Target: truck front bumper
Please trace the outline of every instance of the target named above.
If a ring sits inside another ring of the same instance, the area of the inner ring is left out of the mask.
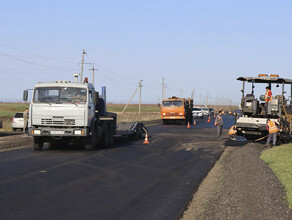
[[[29,130],[28,134],[31,136],[72,136],[76,137],[79,136],[88,136],[89,132],[88,128],[57,128],[43,127],[41,128],[31,128],[27,129]]]
[[[185,117],[183,116],[162,116],[161,119],[166,120],[171,119],[169,120],[178,119],[185,119]]]

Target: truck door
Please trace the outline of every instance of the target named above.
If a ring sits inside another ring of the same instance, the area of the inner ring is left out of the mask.
[[[88,124],[90,127],[93,117],[94,119],[95,113],[95,108],[93,100],[94,92],[95,91],[89,91],[88,102]]]

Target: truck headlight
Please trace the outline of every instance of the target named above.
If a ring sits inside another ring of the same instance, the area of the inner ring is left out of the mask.
[[[75,130],[74,133],[76,135],[81,135],[81,133],[82,135],[81,130]]]
[[[163,115],[166,115],[166,113],[163,113]]]
[[[180,113],[180,115],[183,115],[183,113]]]
[[[33,133],[37,135],[40,135],[41,134],[41,130],[33,130]]]

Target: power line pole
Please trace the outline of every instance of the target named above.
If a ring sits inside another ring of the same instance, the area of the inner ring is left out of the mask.
[[[205,107],[209,106],[208,105],[209,93],[208,91],[205,99]]]
[[[193,88],[191,95],[191,99],[194,100],[194,98],[195,88]]]
[[[92,83],[94,86],[94,81],[95,77],[94,72],[96,70],[98,70],[94,68],[94,62],[93,65],[92,69],[90,69],[88,70],[92,70]]]
[[[122,116],[123,114],[130,103],[137,92],[141,85],[142,88],[142,81],[144,80],[140,80],[140,82],[133,94],[129,101],[121,113]],[[140,107],[139,108],[140,110]]]
[[[139,114],[140,116],[141,108],[141,95],[142,81],[144,80],[140,80],[139,85],[140,90],[139,99]]]
[[[180,98],[182,98],[183,90],[181,87],[180,92]]]
[[[83,68],[84,60],[84,56],[86,53],[84,49],[83,49],[82,53],[82,57],[81,68],[81,73],[80,82],[82,82],[83,76]]]
[[[162,96],[161,100],[165,99],[164,98],[164,76],[162,79]]]
[[[202,96],[200,94],[199,97],[200,103],[199,101],[200,105],[201,107],[201,100]]]
[[[162,100],[160,101],[164,101],[163,100],[166,96],[166,92],[167,84],[165,84],[164,77],[162,79]]]

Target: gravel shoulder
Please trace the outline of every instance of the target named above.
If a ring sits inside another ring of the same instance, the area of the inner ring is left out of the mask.
[[[196,219],[266,219],[278,219],[292,219],[292,212],[289,208],[285,199],[286,193],[284,188],[272,171],[259,157],[262,149],[262,145],[255,143],[248,143],[243,146],[226,146],[225,151],[199,187],[182,218],[183,220]],[[229,143],[224,144],[228,145]]]
[[[28,147],[32,142],[32,138],[25,134],[21,133],[20,134],[14,133],[2,133],[4,132],[0,133],[0,152],[3,151],[7,151],[21,148]]]

